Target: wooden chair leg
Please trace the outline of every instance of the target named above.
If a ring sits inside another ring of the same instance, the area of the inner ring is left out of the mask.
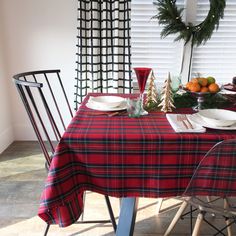
[[[185,200],[181,205],[175,216],[172,221],[165,233],[164,236],[168,236],[173,229],[176,224],[180,218],[182,214],[188,205],[188,204]]]
[[[196,221],[192,235],[193,236],[198,236],[200,231],[200,227],[202,223],[204,217],[204,213],[202,212],[200,212],[197,217]]]
[[[229,236],[233,236],[232,231],[232,226],[230,220],[227,219],[226,222],[225,220],[227,227],[228,225],[227,230],[227,235]]]

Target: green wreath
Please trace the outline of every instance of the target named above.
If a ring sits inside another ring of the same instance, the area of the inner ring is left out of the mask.
[[[158,19],[160,25],[163,25],[164,27],[161,33],[161,37],[163,38],[171,34],[179,34],[175,39],[175,41],[184,40],[186,45],[192,39],[192,46],[194,45],[198,46],[203,43],[204,44],[210,39],[212,34],[215,29],[218,29],[219,25],[219,20],[223,18],[225,5],[226,5],[225,0],[209,0],[210,4],[210,9],[207,16],[204,21],[199,24],[194,26],[192,23],[185,24],[182,19],[182,13],[185,8],[178,9],[176,5],[176,0],[155,0],[158,1],[153,3],[158,6],[158,14],[153,17]]]

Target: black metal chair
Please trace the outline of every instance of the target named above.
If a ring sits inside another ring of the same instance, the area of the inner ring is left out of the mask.
[[[236,223],[236,209],[235,205],[236,187],[236,138],[219,142],[214,147],[210,149],[199,164],[194,173],[183,195],[183,202],[177,213],[163,236],[169,235],[180,218],[188,205],[198,212],[196,222],[193,231],[191,232],[193,236],[199,235],[201,225],[203,221],[210,225],[217,233],[213,235],[225,235],[224,231],[227,230],[228,236],[233,236],[231,228],[233,223]],[[219,229],[219,226],[216,226],[206,218],[210,215],[220,215],[225,221],[226,225]]]
[[[60,70],[44,70],[40,71],[34,71],[17,74],[12,77],[21,98],[30,120],[46,161],[45,164],[47,171],[51,163],[51,159],[55,151],[55,147],[61,138],[66,128],[66,124],[73,118],[73,113],[68,100],[60,75]],[[104,223],[111,222],[115,231],[116,231],[116,223],[108,195],[105,199],[110,217],[110,220],[81,221],[84,223]],[[50,226],[48,224],[44,235],[46,235]]]

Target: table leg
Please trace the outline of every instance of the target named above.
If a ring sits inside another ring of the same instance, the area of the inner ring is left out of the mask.
[[[133,234],[135,223],[137,208],[138,202],[138,198],[130,197],[126,197],[128,198],[122,198],[122,202],[121,207],[118,224],[116,232],[116,236],[132,236]]]

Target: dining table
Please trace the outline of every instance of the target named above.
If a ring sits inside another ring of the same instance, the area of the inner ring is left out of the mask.
[[[116,236],[131,236],[133,233],[138,202],[138,198],[156,198],[181,196],[185,189],[195,169],[208,150],[219,141],[236,138],[236,130],[224,130],[207,128],[205,133],[186,132],[175,132],[166,117],[166,113],[159,111],[154,111],[145,116],[135,117],[129,117],[125,112],[110,117],[104,112],[91,109],[86,106],[89,98],[104,95],[99,93],[90,93],[86,97],[71,121],[56,148],[55,154],[52,158],[49,171],[41,197],[38,212],[39,217],[49,224],[57,224],[62,227],[69,226],[77,221],[83,211],[83,195],[86,190],[122,199],[121,208],[116,232]],[[171,113],[190,114],[194,112],[191,108],[176,109]],[[138,97],[134,94],[104,94],[108,96],[116,95],[126,98]]]

